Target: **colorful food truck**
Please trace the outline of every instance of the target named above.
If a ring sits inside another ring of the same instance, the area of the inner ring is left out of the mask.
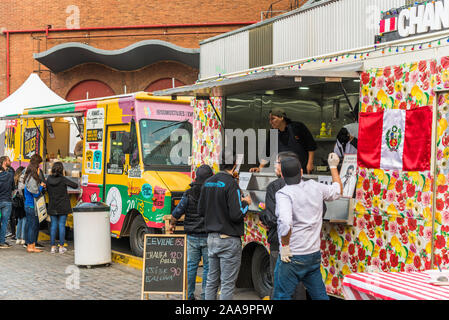
[[[81,101],[67,104],[28,109],[8,123],[6,142],[7,152],[14,161],[24,165],[22,159],[29,159],[33,153],[37,153],[47,160],[43,169],[47,172],[52,162],[63,159],[69,154],[68,132],[58,130],[59,123],[67,124],[63,118],[72,118],[80,130],[83,147],[83,156],[75,160],[75,169],[64,163],[66,174],[79,180],[81,187],[80,200],[84,202],[102,201],[110,205],[111,236],[116,238],[130,237],[130,246],[135,255],[141,256],[143,251],[143,239],[145,233],[158,233],[164,225],[163,216],[168,214],[191,182],[189,160],[191,149],[191,136],[193,115],[190,99],[180,98],[176,100],[165,97],[155,97],[148,93],[140,92],[132,94]]]
[[[218,154],[222,148],[225,129],[268,129],[268,112],[275,106],[285,107],[289,118],[303,122],[315,136],[318,147],[315,156],[315,170],[303,178],[324,181],[329,173],[324,157],[335,149],[336,135],[343,125],[359,121],[359,141],[364,141],[358,152],[355,189],[353,196],[328,204],[323,224],[321,243],[322,261],[321,270],[328,294],[341,297],[343,276],[356,272],[415,271],[449,267],[449,166],[449,32],[445,30],[410,39],[404,38],[376,42],[373,46],[277,65],[259,67],[199,82],[194,85],[161,91],[154,94],[194,96],[193,169],[202,163],[217,164]],[[246,220],[242,265],[237,285],[244,286],[253,285],[262,297],[271,286],[268,263],[269,246],[266,241],[266,229],[259,221],[260,209],[258,205],[263,201],[267,184],[277,178],[273,172],[250,173],[244,192],[251,195],[253,204]],[[403,148],[398,158],[398,166],[385,165],[380,159],[383,149],[375,155],[368,153],[367,143],[370,139],[383,146],[389,144],[392,150],[399,150],[398,146],[408,144],[408,152],[417,158],[421,166],[406,164]],[[398,114],[403,110],[402,126],[394,121],[390,131],[382,129],[382,122],[391,111]],[[373,123],[381,127],[375,135],[366,127],[366,118],[378,117]],[[407,118],[415,112],[426,112],[424,117],[409,127]],[[319,134],[323,122],[328,129],[327,136]],[[370,163],[360,159],[368,156],[379,159]],[[251,167],[245,163],[241,166],[241,175]],[[411,142],[407,132],[415,131]],[[415,145],[425,146],[421,149],[414,149]]]

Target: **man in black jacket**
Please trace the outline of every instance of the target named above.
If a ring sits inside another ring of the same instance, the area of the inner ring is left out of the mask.
[[[265,202],[265,210],[259,215],[262,222],[268,229],[267,236],[267,240],[270,245],[270,271],[273,280],[274,278],[274,270],[279,253],[279,242],[277,230],[277,218],[275,212],[276,204],[276,200],[275,196],[277,191],[281,189],[286,185],[284,180],[281,176],[280,162],[285,158],[291,157],[298,158],[295,152],[286,151],[278,154],[277,161],[275,165],[275,172],[278,177],[278,179],[270,183],[267,187]],[[306,300],[306,294],[305,289],[302,283],[299,283],[296,289],[294,300]],[[270,296],[273,297],[273,290],[272,288]]]
[[[200,216],[198,212],[198,203],[200,196],[202,186],[207,179],[213,176],[213,170],[207,165],[202,165],[195,171],[195,181],[191,183],[191,188],[184,193],[179,203],[173,211],[170,223],[170,230],[172,234],[175,229],[176,223],[185,213],[184,226],[184,230],[187,235],[187,280],[188,292],[187,296],[188,300],[195,300],[195,288],[197,272],[201,256],[203,259],[203,267],[202,292],[201,296],[203,301],[205,297],[205,291],[209,267],[208,266],[208,257],[207,236],[204,223],[204,216]]]
[[[235,154],[229,155],[225,155],[220,166],[221,171],[206,181],[203,186],[199,202],[198,211],[200,215],[205,217],[205,226],[208,237],[209,270],[206,288],[205,300],[216,300],[218,288],[221,284],[221,289],[220,300],[232,300],[236,281],[240,267],[242,250],[241,241],[244,231],[244,217],[252,200],[249,196],[243,197],[237,183],[233,177],[233,173],[236,167],[236,159]]]

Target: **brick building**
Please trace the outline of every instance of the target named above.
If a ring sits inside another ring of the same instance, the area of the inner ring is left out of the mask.
[[[285,0],[234,0],[230,1],[202,0],[159,1],[155,0],[59,0],[1,0],[0,5],[0,26],[4,40],[0,42],[0,100],[15,91],[32,72],[38,72],[42,80],[61,97],[70,101],[144,90],[153,90],[194,83],[198,79],[199,65],[199,41],[259,21],[268,10],[274,12],[289,11],[299,1]]]

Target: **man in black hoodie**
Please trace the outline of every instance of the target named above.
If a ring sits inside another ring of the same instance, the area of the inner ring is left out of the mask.
[[[220,167],[221,171],[207,180],[204,184],[202,189],[198,207],[198,211],[200,215],[205,217],[205,227],[208,234],[208,242],[209,270],[206,288],[205,300],[216,300],[218,288],[221,284],[221,289],[220,300],[232,300],[236,281],[240,267],[242,247],[241,242],[241,238],[244,232],[244,217],[248,210],[248,207],[252,199],[248,196],[244,198],[233,176],[234,171],[236,168],[236,159],[235,154],[225,154]]]
[[[12,209],[12,192],[14,188],[14,174],[13,170],[8,170],[8,162],[9,158],[4,156],[5,157],[0,157],[0,212],[1,216],[0,223],[0,249],[5,248],[9,248],[10,246],[5,240],[7,228],[9,221]],[[10,166],[10,160],[9,163]]]

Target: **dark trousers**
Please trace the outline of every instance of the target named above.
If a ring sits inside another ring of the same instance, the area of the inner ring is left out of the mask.
[[[274,275],[274,271],[279,254],[279,251],[270,251],[270,268],[271,274],[273,281],[273,287],[271,291],[270,297],[271,299],[273,298],[274,286],[274,279],[275,279]],[[307,300],[306,290],[302,282],[300,282],[296,287],[295,293],[294,294],[292,298],[292,300]]]

